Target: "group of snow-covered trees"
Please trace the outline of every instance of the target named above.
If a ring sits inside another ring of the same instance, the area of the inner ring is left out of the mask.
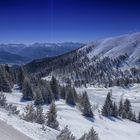
[[[17,76],[19,80],[18,79],[18,84],[19,84],[23,94],[23,100],[34,100],[35,105],[50,104],[54,101],[57,100],[61,99],[59,98],[65,99],[67,104],[74,105],[76,104],[77,100],[77,94],[74,88],[75,87],[67,86],[63,86],[59,85],[58,81],[56,80],[54,76],[53,75],[51,81],[47,81],[42,79],[38,76],[34,75],[28,75],[24,69],[21,69]]]
[[[0,108],[1,108],[5,109],[8,113],[8,115],[12,115],[10,114],[14,115],[18,115],[19,114],[19,110],[16,108],[18,107],[12,104],[7,103],[6,97],[1,90],[0,95]]]
[[[35,76],[29,76],[22,70],[23,71],[19,74],[23,76],[19,76],[22,77],[23,77],[24,74],[23,82],[20,83],[22,92],[23,94],[23,99],[26,100],[34,100],[34,103],[37,107],[37,105],[50,104],[56,100],[63,99],[65,100],[66,104],[74,106],[77,104],[78,104],[83,115],[87,117],[91,117],[95,116],[93,114],[87,93],[85,92],[81,95],[77,95],[77,93],[74,87],[72,87],[69,85],[63,86],[59,85],[58,81],[52,76],[52,78],[50,82],[47,81],[39,78]]]
[[[128,119],[132,121],[137,122],[139,123],[140,121],[140,112],[136,118],[135,112],[132,109],[131,104],[129,100],[130,99],[125,99],[123,103],[123,100],[120,100],[119,105],[120,106],[116,105],[116,103],[112,101],[112,95],[110,91],[107,95],[105,102],[102,109],[102,115],[106,117],[111,117],[109,116],[118,117],[118,116],[124,119]]]
[[[69,129],[67,125],[65,128],[61,130],[60,134],[57,136],[57,140],[77,140],[75,136],[73,136],[73,135]],[[96,132],[93,128],[93,126],[89,131],[89,132],[82,135],[78,140],[99,140],[98,134]]]
[[[59,78],[62,82],[67,83],[71,82],[71,83],[77,87],[84,86],[88,84],[96,85],[101,86],[107,87],[116,86],[127,86],[128,84],[135,83],[140,83],[140,68],[133,67],[127,70],[121,69],[124,63],[127,63],[128,55],[126,54],[121,55],[115,58],[105,57],[99,56],[95,56],[91,59],[86,55],[90,50],[94,48],[93,46],[90,48],[86,49],[83,51],[73,52],[62,57],[61,56],[54,59],[50,59],[49,61],[45,60],[41,62],[37,63],[32,63],[26,67],[29,71],[33,73],[36,72],[40,73],[41,76],[44,76],[53,74],[54,76]]]
[[[53,101],[50,105],[50,107],[48,112],[44,114],[43,111],[43,107],[39,105],[35,106],[34,104],[29,104],[24,108],[24,112],[21,116],[21,118],[25,120],[25,121],[38,123],[39,124],[45,124],[45,125],[58,130],[59,128],[59,124],[57,120],[57,112],[56,107]]]
[[[10,67],[7,65],[0,65],[0,91],[7,92],[11,92],[11,90],[13,86],[14,83],[12,73]]]

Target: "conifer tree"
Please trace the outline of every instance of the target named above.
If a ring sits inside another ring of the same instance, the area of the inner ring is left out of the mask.
[[[140,111],[137,117],[137,123],[140,123]]]
[[[51,90],[52,89],[48,89],[47,99],[47,103],[50,104],[53,102],[54,102],[55,99],[53,94]]]
[[[43,109],[42,106],[37,106],[36,109],[36,123],[42,124],[46,121],[45,120],[43,113]]]
[[[99,140],[98,134],[96,132],[93,127],[92,127],[88,133],[86,139],[87,140]]]
[[[125,110],[123,110],[122,113],[122,115],[121,115],[123,119],[126,119],[127,118],[127,114]]]
[[[49,110],[47,114],[47,126],[48,126],[54,129],[58,129],[59,128],[59,124],[57,120],[57,114],[56,107],[53,101],[50,106]]]
[[[76,139],[73,135],[68,128],[68,126],[65,127],[65,128],[61,130],[60,134],[57,136],[57,140],[76,140]]]
[[[130,110],[131,112],[131,104],[129,100],[127,98],[124,102],[124,110],[128,113]]]
[[[118,114],[121,118],[122,117],[123,107],[124,109],[123,104],[122,98],[119,103],[119,107]]]
[[[124,110],[126,114],[126,118],[131,120],[132,114],[132,110],[130,101],[127,99],[124,101]]]
[[[74,94],[73,90],[70,88],[67,89],[66,98],[66,103],[70,105],[75,105],[75,101]]]
[[[113,104],[112,111],[112,115],[113,117],[117,117],[118,115],[118,109],[116,103],[115,105],[115,101]]]
[[[107,95],[105,102],[102,109],[102,115],[107,117],[112,115],[112,101],[111,96],[112,98],[110,91]]]
[[[33,98],[33,92],[31,84],[30,79],[26,76],[23,82],[22,87],[23,99],[28,100],[32,100]]]
[[[136,112],[132,113],[131,120],[135,122],[137,122],[136,116],[135,113]]]
[[[37,107],[37,105],[42,105],[44,102],[41,92],[39,88],[36,88],[35,91],[34,95],[35,94],[34,100],[35,98],[34,103]]]
[[[5,69],[3,66],[0,66],[0,91],[7,92],[11,92],[11,88],[12,88],[8,79],[7,76]]]
[[[75,101],[76,103],[78,100],[78,96],[76,91],[74,87],[72,89]]]
[[[25,78],[27,74],[24,69],[23,66],[21,66],[16,74],[16,79],[18,84],[20,88],[21,89],[22,89],[22,85],[24,81],[24,77]]]
[[[5,108],[7,104],[6,101],[7,103],[6,96],[2,93],[4,92],[0,92],[0,107],[1,107]]]
[[[84,92],[82,95],[82,102],[81,100],[82,106],[82,112],[83,116],[90,117],[94,117],[93,113],[91,109],[91,105],[88,97],[87,92]]]
[[[51,89],[54,95],[54,97],[57,101],[58,100],[60,96],[59,93],[60,95],[59,86],[56,79],[55,79],[53,75],[52,78],[50,82]]]
[[[36,118],[36,112],[33,104],[29,104],[24,108],[24,112],[21,117],[21,118],[29,122],[34,122]]]
[[[65,99],[66,97],[66,88],[63,86],[62,85],[60,95],[62,99]]]
[[[98,134],[96,132],[93,127],[92,127],[89,132],[84,134],[79,140],[99,140]]]
[[[86,140],[87,136],[87,133],[85,133],[78,139],[81,140]]]
[[[53,94],[50,86],[49,83],[45,82],[47,81],[42,81],[41,85],[39,85],[41,90],[42,98],[43,96],[44,103],[49,104],[53,103],[51,102],[55,100],[54,97],[54,95]]]

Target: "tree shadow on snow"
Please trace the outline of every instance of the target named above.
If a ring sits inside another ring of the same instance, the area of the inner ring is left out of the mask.
[[[84,115],[84,118],[91,122],[94,122],[95,120],[95,118],[93,117],[85,117]]]
[[[25,102],[32,101],[30,99],[26,99],[22,98],[21,97],[20,102]]]
[[[109,117],[105,117],[108,119],[114,122],[116,122],[118,120],[122,121],[123,120],[119,117],[113,118],[115,117],[110,116]]]

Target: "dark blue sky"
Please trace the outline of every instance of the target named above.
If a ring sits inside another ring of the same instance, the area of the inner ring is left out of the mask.
[[[106,37],[118,35],[138,31],[140,31],[140,0],[0,0],[0,43],[22,43],[45,42],[64,42],[68,41],[81,42],[87,42]]]

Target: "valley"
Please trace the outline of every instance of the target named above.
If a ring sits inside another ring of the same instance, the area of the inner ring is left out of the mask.
[[[140,44],[138,43],[140,39],[140,33],[134,33],[115,37],[109,38],[93,42],[63,54],[56,56],[36,59],[24,65],[20,65],[16,67],[12,67],[11,65],[1,65],[0,68],[0,120],[1,120],[24,134],[34,140],[91,140],[95,136],[94,140],[106,140],[104,139],[113,140],[131,140],[133,139],[138,140],[140,135],[140,83],[139,50]]]

